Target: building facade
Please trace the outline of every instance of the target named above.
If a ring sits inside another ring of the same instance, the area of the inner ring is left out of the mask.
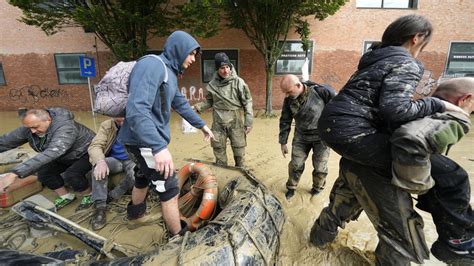
[[[339,90],[355,70],[362,54],[373,41],[378,41],[387,25],[398,17],[413,13],[427,17],[432,22],[435,29],[432,40],[418,58],[425,64],[426,76],[436,80],[443,76],[455,76],[474,75],[474,26],[474,0],[350,0],[334,15],[322,21],[311,20],[311,38],[313,46],[307,55],[302,49],[297,35],[290,32],[285,50],[276,65],[276,74],[273,80],[273,106],[277,109],[281,107],[284,95],[280,93],[279,82],[281,76],[287,73],[301,74],[301,67],[307,57],[309,62],[310,80],[328,84]],[[0,28],[0,111],[16,110],[21,107],[31,108],[35,107],[64,106],[72,110],[91,110],[91,104],[89,86],[97,83],[99,79],[114,62],[106,47],[91,33],[85,33],[82,28],[69,28],[52,36],[48,36],[38,28],[26,25],[18,21],[22,11],[4,1],[0,1],[0,21],[3,27]],[[192,103],[204,99],[206,85],[214,69],[213,57],[216,52],[225,51],[236,66],[239,74],[249,84],[256,109],[262,109],[265,105],[265,72],[263,58],[241,31],[233,29],[224,29],[217,36],[207,39],[198,39],[204,52],[195,64],[188,70],[180,81],[180,89]],[[79,56],[93,57],[97,76],[88,80],[80,75]],[[157,38],[149,42],[151,52],[160,51],[164,42],[164,38]]]

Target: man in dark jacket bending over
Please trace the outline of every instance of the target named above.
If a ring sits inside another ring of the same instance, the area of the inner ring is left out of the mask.
[[[70,184],[74,190],[84,196],[78,209],[82,209],[91,206],[91,189],[84,175],[91,170],[87,149],[95,134],[92,130],[75,121],[72,113],[62,108],[52,108],[48,109],[36,109],[28,110],[22,119],[23,126],[16,129],[0,137],[0,153],[24,145],[27,141],[37,154],[33,157],[19,164],[0,179],[0,192],[2,192],[18,178],[26,177],[37,172],[39,181],[49,188],[55,191],[58,195],[55,201],[55,205],[58,210],[75,200],[75,195],[68,192],[64,185],[64,181]]]
[[[313,181],[311,192],[314,195],[318,194],[325,187],[327,172],[327,162],[329,155],[329,148],[322,143],[317,129],[317,124],[322,111],[325,105],[335,96],[335,92],[332,88],[324,86],[308,81],[303,83],[299,81],[298,77],[294,75],[286,75],[281,82],[281,90],[287,96],[284,100],[279,127],[280,127],[279,142],[281,146],[281,150],[284,157],[288,152],[287,142],[291,127],[292,120],[294,119],[296,124],[292,147],[291,161],[288,166],[289,177],[286,184],[287,190],[285,195],[288,200],[292,197],[304,170],[306,160],[311,150],[313,150],[312,161],[314,169],[312,173]]]

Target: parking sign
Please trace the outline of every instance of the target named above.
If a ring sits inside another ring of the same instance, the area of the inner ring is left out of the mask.
[[[82,56],[79,57],[80,61],[80,75],[83,77],[95,77],[96,75],[95,65],[94,58],[93,58]]]

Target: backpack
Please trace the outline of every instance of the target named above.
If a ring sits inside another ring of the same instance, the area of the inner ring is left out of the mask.
[[[125,109],[128,98],[128,87],[130,74],[137,61],[123,62],[121,61],[109,69],[104,76],[94,88],[95,93],[94,112],[113,117],[121,117],[125,116]],[[167,82],[168,74],[166,66],[160,57],[153,55],[147,55],[141,58],[148,57],[155,57],[161,61],[166,71],[164,81]]]

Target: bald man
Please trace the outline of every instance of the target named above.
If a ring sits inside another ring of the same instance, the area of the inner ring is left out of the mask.
[[[319,136],[317,126],[318,120],[325,105],[335,96],[335,92],[330,86],[318,84],[310,81],[302,82],[294,75],[285,75],[280,84],[281,90],[286,96],[283,103],[279,126],[280,130],[279,135],[279,142],[281,146],[281,150],[284,158],[288,152],[287,142],[291,129],[291,125],[294,118],[295,122],[295,131],[292,143],[292,148],[291,161],[289,162],[288,169],[289,178],[286,184],[287,190],[285,196],[288,200],[295,195],[295,191],[305,167],[305,162],[311,150],[313,151],[312,159],[313,165],[312,177],[313,181],[312,188],[310,192],[314,196],[324,189],[326,181],[327,171],[327,162],[329,155],[329,148],[324,145]]]

